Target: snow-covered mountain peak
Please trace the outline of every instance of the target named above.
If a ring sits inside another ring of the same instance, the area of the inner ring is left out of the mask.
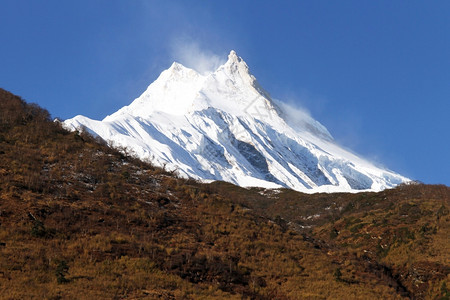
[[[240,61],[242,60],[237,54],[235,50],[231,50],[228,56],[228,61]]]
[[[233,49],[228,56],[228,59],[226,63],[218,68],[215,73],[223,72],[232,80],[236,83],[245,84],[249,85],[254,86],[254,82],[256,81],[255,77],[251,74],[248,66],[244,60],[240,57],[237,54]]]
[[[248,66],[244,60],[240,57],[237,54],[233,49],[228,56],[228,60],[227,61],[223,66],[224,68],[228,69],[230,74],[236,73],[236,72],[240,73],[241,76],[246,75],[250,75]]]
[[[122,116],[127,115],[138,117],[146,118],[157,112],[162,112],[175,115],[182,115],[193,109],[194,101],[205,79],[205,75],[204,77],[194,70],[186,67],[179,63],[174,62],[169,69],[163,71],[160,75],[147,89],[141,96],[136,99],[129,105],[124,107],[115,113],[105,118],[104,121],[112,121]]]
[[[198,106],[204,108],[204,105],[229,113],[236,116],[245,116],[257,119],[266,120],[273,115],[277,115],[279,111],[267,92],[260,86],[256,79],[251,73],[248,66],[245,61],[232,50],[228,56],[228,60],[214,72],[206,77],[204,84],[199,92],[198,100],[205,104]]]
[[[190,74],[194,76],[197,75],[199,75],[199,73],[193,69],[186,67],[180,63],[176,62],[173,62],[171,66],[166,70],[169,76],[171,75],[173,76],[177,74],[181,74],[179,75],[183,76],[183,74]]]
[[[286,187],[305,192],[380,190],[394,186],[409,179],[378,167],[335,144],[328,130],[305,112],[294,109],[280,101],[274,101],[258,83],[245,61],[232,50],[226,62],[210,74],[205,75],[175,62],[149,85],[145,92],[131,103],[101,121],[97,121],[81,116],[65,121],[64,126],[73,130],[83,127],[93,134],[113,143],[133,150],[139,157],[151,160],[154,164],[178,170],[179,175],[204,180],[224,180],[243,186]]]
[[[177,62],[173,62],[171,66],[167,70],[163,71],[156,81],[149,86],[155,85],[164,86],[168,86],[174,81],[187,81],[192,80],[198,78],[203,78],[203,76],[193,69],[187,67]]]
[[[176,71],[174,72],[179,71],[184,68],[186,68],[183,65],[177,62],[173,62],[171,66],[170,65],[169,70]]]

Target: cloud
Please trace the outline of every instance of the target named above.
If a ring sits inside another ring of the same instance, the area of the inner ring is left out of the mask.
[[[198,42],[190,38],[185,37],[181,38],[177,38],[173,39],[170,45],[170,50],[173,60],[178,62],[182,64],[187,67],[191,68],[202,74],[208,74],[214,72],[220,65],[224,64],[226,60],[224,56],[220,56],[205,48],[200,46]]]

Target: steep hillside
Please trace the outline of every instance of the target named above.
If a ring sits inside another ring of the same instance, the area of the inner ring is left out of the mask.
[[[266,215],[281,226],[294,230],[327,254],[336,265],[340,279],[349,284],[354,284],[369,274],[375,275],[396,285],[398,290],[412,298],[421,299],[433,299],[441,292],[448,298],[450,294],[447,289],[449,283],[450,263],[450,188],[439,185],[425,185],[417,183],[397,186],[397,188],[376,193],[345,194],[341,193],[307,195],[290,190],[240,189],[227,183],[218,182],[210,184],[215,193],[228,195],[235,202],[252,209],[255,213]]]
[[[125,149],[118,151],[82,132],[67,132],[57,123],[51,121],[48,112],[0,89],[0,287],[2,299],[234,299],[344,299],[449,298],[449,255],[450,193],[448,187],[419,185],[404,186],[378,193],[309,195],[287,190],[244,189],[224,182],[201,184],[195,181],[177,178],[171,173],[129,156]]]

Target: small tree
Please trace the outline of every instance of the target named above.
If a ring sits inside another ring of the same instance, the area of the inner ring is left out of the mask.
[[[33,225],[31,229],[31,232],[32,236],[37,237],[45,237],[47,234],[46,228],[42,222],[37,220],[34,220]]]
[[[66,261],[64,260],[62,260],[58,262],[55,273],[57,279],[57,283],[59,284],[63,284],[69,282],[69,280],[65,277],[68,273],[69,268]]]
[[[334,274],[333,274],[336,281],[341,282],[342,280],[342,273],[340,268],[337,268],[334,272]]]

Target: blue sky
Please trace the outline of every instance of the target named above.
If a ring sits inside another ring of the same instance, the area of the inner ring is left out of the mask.
[[[0,86],[48,109],[53,116],[65,119],[80,114],[99,120],[137,98],[156,77],[175,60],[194,68],[192,56],[219,57],[224,60],[232,48],[245,60],[260,83],[275,98],[293,103],[306,109],[331,132],[338,142],[360,154],[406,176],[427,183],[450,183],[450,1],[145,1],[107,0],[71,1],[49,0],[43,1],[5,0],[0,3],[2,14],[0,21]]]

